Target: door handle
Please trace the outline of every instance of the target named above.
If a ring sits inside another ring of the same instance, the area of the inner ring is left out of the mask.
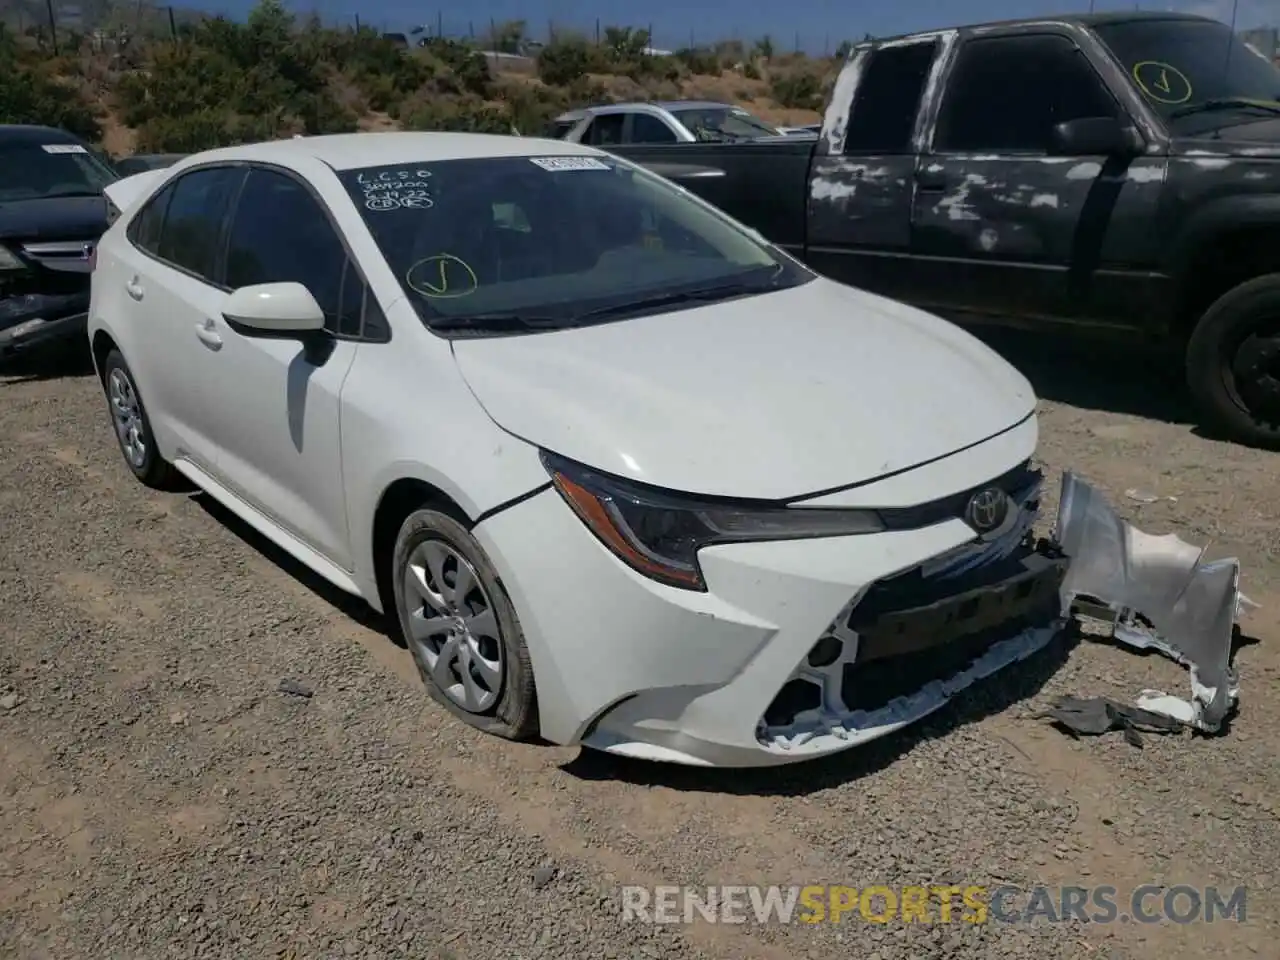
[[[932,172],[924,169],[916,170],[914,177],[920,190],[931,192],[940,192],[946,189],[947,181],[945,173],[940,171]]]
[[[129,296],[136,301],[141,301],[144,296],[144,290],[136,276],[126,283],[126,290]]]
[[[220,349],[223,343],[223,341],[211,319],[208,319],[196,325],[196,335],[205,345],[215,350]]]

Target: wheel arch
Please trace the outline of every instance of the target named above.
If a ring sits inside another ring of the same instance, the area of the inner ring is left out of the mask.
[[[1175,242],[1171,266],[1173,276],[1177,277],[1174,314],[1171,333],[1185,342],[1207,309],[1226,292],[1258,276],[1280,271],[1280,195],[1227,197],[1207,204],[1193,214]]]
[[[91,355],[95,371],[100,381],[104,379],[104,369],[106,358],[112,350],[119,350],[119,346],[109,332],[104,329],[99,329],[93,333],[91,341]]]
[[[391,576],[392,553],[401,525],[412,512],[425,506],[433,507],[451,516],[469,530],[473,525],[475,519],[456,499],[439,486],[417,475],[403,475],[387,484],[378,499],[372,515],[372,526],[369,543],[370,553],[368,569],[372,571],[376,596],[382,613],[389,615],[394,609],[394,593]]]

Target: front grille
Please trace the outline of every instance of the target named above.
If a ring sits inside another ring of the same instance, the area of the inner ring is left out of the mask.
[[[889,530],[914,530],[952,519],[963,517],[970,499],[978,492],[992,488],[998,489],[1004,493],[1015,503],[1022,503],[1038,490],[1043,481],[1043,472],[1033,468],[1029,459],[1020,464],[993,480],[919,506],[886,508],[877,511]]]
[[[843,610],[788,679],[761,718],[761,742],[789,742],[847,722],[854,715],[868,715],[903,697],[909,698],[935,681],[947,681],[964,673],[998,644],[1053,624],[1061,618],[1060,588],[1069,562],[1055,542],[1036,538],[1032,530],[1039,505],[1040,474],[1025,464],[980,489],[997,486],[1008,492],[1016,508],[1000,529],[876,583]],[[959,505],[967,502],[968,492],[954,497]]]
[[[26,260],[52,271],[77,274],[87,274],[91,272],[91,256],[96,244],[90,241],[55,241],[51,242],[35,242],[23,244],[20,249]]]
[[[900,577],[877,585],[849,615],[847,627],[859,636],[856,657],[842,666],[841,699],[849,710],[875,710],[934,681],[945,679],[959,673],[993,646],[1030,628],[1048,624],[1060,614],[1060,590],[1069,562],[1054,545],[1043,542],[1026,545],[1025,549],[999,563],[947,581],[918,583],[910,607],[896,604],[910,588]]]

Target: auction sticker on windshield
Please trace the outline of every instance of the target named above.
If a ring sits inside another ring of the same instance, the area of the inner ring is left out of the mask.
[[[49,154],[83,154],[87,153],[86,148],[78,144],[49,144],[42,145],[42,149]]]
[[[559,156],[557,157],[533,157],[529,160],[534,164],[546,170],[554,172],[582,170],[612,170],[609,165],[592,157],[578,156]]]

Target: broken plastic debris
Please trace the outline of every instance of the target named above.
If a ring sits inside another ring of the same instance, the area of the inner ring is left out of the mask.
[[[1125,491],[1125,495],[1128,499],[1145,504],[1149,504],[1163,501],[1167,501],[1173,503],[1177,503],[1177,497],[1171,496],[1163,496],[1136,488],[1132,488]]]
[[[1235,558],[1204,563],[1204,551],[1173,535],[1155,536],[1142,532],[1120,518],[1094,489],[1068,472],[1064,473],[1055,537],[1072,561],[1061,590],[1064,611],[1076,606],[1102,608],[1098,615],[1109,622],[1115,640],[1136,648],[1156,650],[1190,668],[1192,696],[1188,702],[1153,691],[1143,707],[1209,732],[1217,731],[1238,700],[1238,681],[1231,659],[1234,625],[1243,608],[1258,606],[1239,593],[1239,563]]]
[[[1070,696],[1061,696],[1043,715],[1076,736],[1082,735],[1095,736],[1117,729],[1122,730],[1127,743],[1140,748],[1144,745],[1139,731],[1165,733],[1178,732],[1191,721],[1172,718],[1162,711],[1140,703],[1137,707],[1127,706],[1105,698],[1082,699]],[[1177,703],[1185,703],[1174,698],[1167,698]]]

